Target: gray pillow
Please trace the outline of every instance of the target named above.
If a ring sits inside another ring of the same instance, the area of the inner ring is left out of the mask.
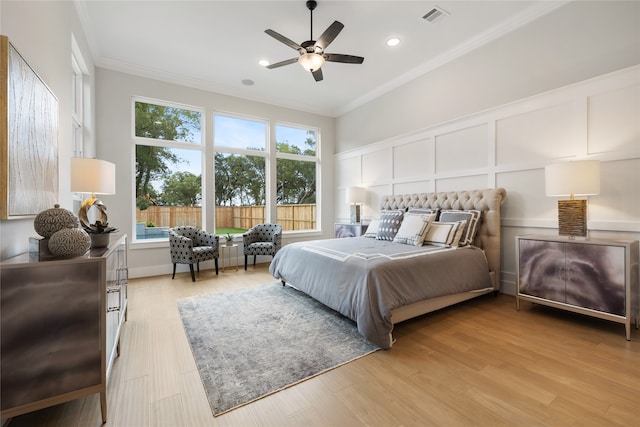
[[[459,246],[471,245],[474,241],[477,232],[477,228],[481,213],[479,210],[442,210],[440,213],[439,221],[445,222],[466,221],[466,224],[459,242]]]
[[[404,212],[401,210],[388,210],[386,211],[382,211],[380,215],[380,222],[378,232],[376,238],[378,240],[385,240],[392,241],[400,228],[403,218]]]

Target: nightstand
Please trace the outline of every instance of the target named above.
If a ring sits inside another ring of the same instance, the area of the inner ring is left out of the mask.
[[[335,223],[335,238],[355,237],[359,237],[363,235],[366,231],[368,227],[368,224],[358,223]]]
[[[533,302],[624,324],[627,340],[630,340],[630,327],[633,320],[637,329],[639,327],[640,305],[638,270],[638,258],[639,242],[595,239],[581,240],[558,236],[527,235],[516,237],[517,271],[516,309],[520,310],[520,300]]]

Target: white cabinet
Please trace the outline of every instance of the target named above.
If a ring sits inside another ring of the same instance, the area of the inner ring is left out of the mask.
[[[638,241],[596,240],[598,239],[580,240],[563,237],[529,235],[516,237],[517,263],[518,268],[517,279],[516,307],[519,311],[521,299],[625,324],[626,338],[630,340],[630,327],[633,320],[638,328],[639,321],[638,246]]]

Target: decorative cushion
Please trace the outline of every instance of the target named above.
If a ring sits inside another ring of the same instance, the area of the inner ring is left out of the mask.
[[[424,241],[424,244],[430,244],[440,246],[444,246],[457,247],[466,221],[444,222],[438,221],[434,221],[429,224]]]
[[[379,228],[376,237],[377,240],[385,240],[392,241],[397,233],[403,220],[404,211],[400,210],[387,210],[381,212]]]
[[[372,219],[368,226],[366,231],[363,237],[372,238],[376,238],[379,229],[380,221],[379,219]]]
[[[435,219],[436,214],[419,214],[408,212],[404,214],[404,216],[398,232],[392,242],[407,244],[417,246],[422,246],[429,223]]]
[[[477,230],[478,223],[482,212],[478,210],[441,210],[439,220],[444,222],[467,221],[461,237],[459,246],[463,246],[473,244]]]
[[[415,208],[411,207],[413,208],[409,208],[407,212],[409,213],[422,214],[435,214],[435,218],[434,220],[438,219],[438,215],[440,211],[440,208]]]

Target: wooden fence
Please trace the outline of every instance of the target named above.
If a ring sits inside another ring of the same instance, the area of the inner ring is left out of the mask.
[[[183,225],[202,225],[202,211],[200,207],[158,206],[151,206],[143,211],[136,208],[136,222],[152,223],[155,227],[173,227]],[[266,206],[247,206],[235,207],[217,206],[215,214],[216,222],[216,228],[233,228],[248,229],[257,224],[266,222]],[[316,229],[316,204],[302,204],[300,205],[277,205],[277,222],[286,231]]]

